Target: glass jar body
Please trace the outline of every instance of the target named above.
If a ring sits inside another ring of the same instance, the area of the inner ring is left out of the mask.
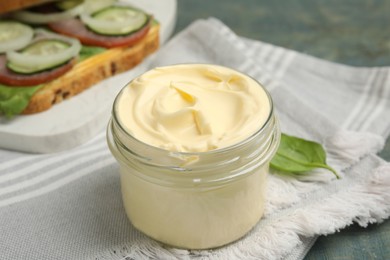
[[[262,129],[254,135],[233,147],[210,152],[193,154],[175,153],[148,146],[127,135],[113,117],[108,127],[107,136],[109,146],[112,153],[118,161],[120,166],[121,186],[124,207],[131,222],[138,230],[159,241],[176,247],[190,249],[203,249],[219,247],[239,239],[252,229],[263,215],[265,202],[266,182],[270,160],[276,151],[280,138],[280,129],[275,117],[272,113],[269,119]]]
[[[157,240],[176,247],[191,249],[202,249],[218,247],[229,243],[238,239],[247,233],[260,219],[264,211],[266,178],[268,170],[267,164],[260,167],[244,178],[224,184],[210,187],[196,187],[192,188],[168,187],[146,181],[134,174],[134,168],[121,164],[121,186],[124,206],[127,214],[133,225],[139,230]]]

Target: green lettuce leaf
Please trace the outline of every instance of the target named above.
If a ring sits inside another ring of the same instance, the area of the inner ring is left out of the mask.
[[[79,54],[79,58],[78,62],[80,62],[86,59],[103,52],[106,50],[105,48],[93,46],[88,46],[82,45],[82,47]]]
[[[15,115],[20,114],[27,106],[32,95],[44,85],[30,86],[32,87],[11,87],[4,85],[0,84],[0,114],[4,115],[10,118]]]

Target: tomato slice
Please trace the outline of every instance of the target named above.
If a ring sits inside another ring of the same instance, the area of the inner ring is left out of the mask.
[[[7,60],[5,55],[0,55],[0,83],[10,86],[18,87],[19,86],[33,86],[49,82],[59,77],[69,71],[73,67],[76,62],[76,58],[72,59],[66,63],[50,70],[45,71],[33,74],[22,74],[16,73],[11,70],[7,68],[6,64]]]
[[[107,48],[122,47],[129,47],[134,45],[138,42],[143,39],[148,32],[150,28],[151,19],[139,30],[129,35],[121,36],[112,36],[100,35],[95,33],[87,28],[81,20],[77,18],[75,18],[48,24],[48,27],[55,32],[79,39],[82,44],[96,46]]]

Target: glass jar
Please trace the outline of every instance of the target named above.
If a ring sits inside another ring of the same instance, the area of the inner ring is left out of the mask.
[[[265,203],[266,181],[270,161],[277,149],[280,139],[280,131],[278,122],[275,118],[271,96],[267,93],[271,107],[270,112],[265,124],[253,135],[238,143],[227,147],[205,152],[174,152],[151,146],[138,140],[125,130],[117,114],[116,103],[123,90],[115,100],[111,117],[107,130],[107,140],[110,150],[120,164],[121,187],[124,207],[128,217],[135,228],[156,240],[175,247],[190,249],[204,249],[218,247],[234,241],[240,238],[253,228],[263,215]]]

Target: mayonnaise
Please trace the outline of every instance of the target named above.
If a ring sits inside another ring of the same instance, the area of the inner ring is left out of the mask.
[[[258,167],[256,172],[234,182],[224,185],[217,184],[207,188],[201,187],[184,189],[178,186],[174,187],[165,187],[161,185],[149,182],[130,173],[128,168],[121,167],[121,187],[125,210],[133,225],[139,230],[153,238],[175,247],[193,249],[204,249],[217,247],[227,244],[240,238],[253,228],[260,219],[264,211],[268,167]]]
[[[266,180],[270,160],[276,151],[280,138],[280,130],[274,115],[271,98],[259,83],[246,75],[228,68],[212,65],[189,64],[157,68],[147,72],[131,82],[120,92],[114,104],[113,115],[107,131],[107,139],[111,151],[120,164],[122,198],[126,213],[134,227],[158,241],[177,247],[191,249],[201,249],[218,247],[232,242],[240,238],[256,225],[263,214],[265,202]]]
[[[146,73],[129,83],[118,101],[117,111],[120,122],[134,137],[145,143],[171,151],[188,152],[203,152],[229,146],[249,137],[262,127],[270,114],[270,105],[268,96],[255,80],[236,71],[225,67],[210,65],[201,65],[188,64],[157,68]]]

